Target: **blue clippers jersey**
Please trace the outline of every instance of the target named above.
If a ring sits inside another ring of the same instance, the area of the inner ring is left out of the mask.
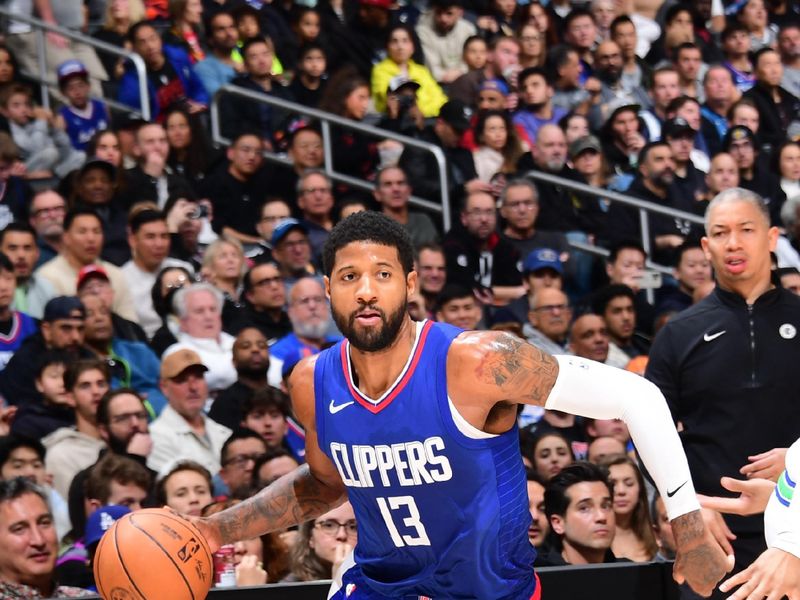
[[[455,598],[530,598],[535,588],[533,566],[535,552],[527,537],[530,519],[526,483],[516,427],[501,435],[479,440],[466,436],[455,424],[447,394],[446,359],[450,343],[462,330],[430,321],[418,324],[418,336],[410,360],[396,382],[376,403],[366,398],[351,384],[348,343],[344,341],[320,354],[314,373],[316,420],[319,445],[336,466],[346,486],[359,525],[355,560],[370,588],[382,595],[399,598],[405,595]]]
[[[68,106],[61,107],[60,112],[66,123],[66,131],[74,148],[85,151],[87,144],[97,132],[108,128],[110,122],[105,105],[101,102],[94,99],[89,99],[92,108],[90,117],[85,117],[76,113]]]

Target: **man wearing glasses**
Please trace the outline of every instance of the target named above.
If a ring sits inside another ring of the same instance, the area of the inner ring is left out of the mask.
[[[242,296],[245,302],[240,319],[232,325],[232,331],[239,332],[246,328],[254,328],[258,330],[270,345],[291,332],[292,326],[287,313],[284,307],[286,303],[286,288],[278,266],[272,262],[266,262],[262,264],[257,264],[246,273],[243,282],[243,291]]]
[[[334,198],[332,192],[332,182],[323,171],[315,169],[307,169],[300,178],[297,187],[297,204],[302,213],[301,223],[305,226],[308,233],[308,239],[311,246],[313,260],[319,263],[322,248],[333,226],[333,216]]]
[[[531,295],[528,322],[523,325],[523,333],[530,343],[551,354],[564,354],[567,337],[567,332],[571,321],[572,311],[567,297],[561,290],[554,287],[548,287],[539,290]]]
[[[248,429],[239,428],[227,439],[222,448],[221,455],[222,468],[219,474],[219,481],[215,481],[215,489],[221,482],[227,489],[230,497],[245,498],[250,495],[253,472],[256,462],[265,455],[267,448],[265,441],[258,433]]]
[[[29,222],[36,232],[38,245],[40,253],[36,263],[37,267],[55,257],[61,249],[63,232],[64,234],[63,224],[66,213],[66,200],[53,190],[46,190],[35,195],[31,201]]]
[[[494,197],[486,192],[474,192],[468,194],[464,201],[461,212],[461,224],[464,228],[455,228],[448,232],[443,244],[446,260],[448,282],[461,284],[476,290],[484,303],[489,305],[493,301],[503,304],[524,294],[525,290],[518,265],[520,258],[515,248],[507,241],[501,238],[496,230],[497,218]]]

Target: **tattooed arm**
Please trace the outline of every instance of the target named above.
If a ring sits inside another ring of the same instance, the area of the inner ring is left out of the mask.
[[[687,461],[664,398],[658,388],[646,379],[628,372],[574,356],[550,356],[521,339],[502,332],[469,332],[456,338],[448,355],[448,392],[459,413],[473,426],[490,433],[501,433],[511,428],[516,418],[515,404],[532,404],[597,419],[621,419],[626,422],[637,450],[660,491],[676,532],[678,555],[675,565],[676,580],[685,580],[699,593],[708,595],[727,570],[725,554],[704,525],[690,475]]]
[[[306,431],[306,464],[279,479],[256,495],[233,507],[205,519],[193,520],[211,544],[212,552],[221,545],[258,537],[267,532],[281,529],[313,519],[336,507],[346,500],[345,488],[335,467],[318,446],[316,434],[314,412],[313,374],[316,357],[311,357],[298,364],[291,377],[289,386],[295,412]]]

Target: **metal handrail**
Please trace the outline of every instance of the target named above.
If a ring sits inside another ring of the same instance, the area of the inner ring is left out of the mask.
[[[635,208],[639,211],[641,234],[641,243],[648,257],[647,265],[663,272],[671,272],[667,267],[650,261],[651,252],[649,229],[649,223],[647,219],[648,212],[679,218],[697,224],[704,224],[704,219],[697,215],[668,207],[610,190],[593,186],[541,171],[531,170],[524,175],[532,179],[558,185],[582,194],[599,197]]]
[[[436,145],[346,118],[273,96],[252,91],[235,85],[228,84],[221,87],[213,97],[210,108],[212,141],[217,144],[229,145],[231,140],[222,136],[220,128],[219,99],[224,94],[235,95],[307,116],[320,122],[323,141],[324,161],[324,171],[332,180],[342,182],[359,189],[370,191],[374,190],[374,184],[345,174],[336,172],[333,167],[330,124],[384,139],[392,139],[411,147],[418,148],[432,153],[438,165],[441,196],[441,203],[437,203],[415,196],[411,196],[409,203],[441,214],[444,232],[448,232],[451,226],[450,196],[447,181],[446,160],[443,150]],[[270,161],[285,165],[292,165],[291,161],[281,154],[271,151],[265,151],[263,156]]]
[[[104,52],[114,54],[131,60],[138,74],[138,83],[141,108],[140,110],[114,102],[110,103],[104,98],[99,99],[117,107],[123,107],[131,112],[141,113],[142,118],[149,121],[151,117],[147,83],[146,66],[142,58],[137,54],[85,35],[59,26],[48,23],[37,18],[13,13],[5,7],[0,7],[0,14],[13,21],[25,22],[33,27],[37,36],[37,44],[39,72],[38,76],[29,73],[25,74],[40,82],[43,106],[49,109],[50,103],[48,88],[53,85],[46,80],[46,47],[45,32],[51,32],[56,33],[66,38],[86,44]]]

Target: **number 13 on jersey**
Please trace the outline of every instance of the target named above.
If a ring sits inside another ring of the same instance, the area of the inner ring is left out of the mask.
[[[378,505],[394,544],[398,547],[411,546],[431,546],[430,541],[424,526],[420,519],[420,514],[413,496],[395,496],[386,498],[380,497],[376,498]],[[414,530],[413,534],[401,535],[395,523],[395,517],[402,520],[403,525]]]

